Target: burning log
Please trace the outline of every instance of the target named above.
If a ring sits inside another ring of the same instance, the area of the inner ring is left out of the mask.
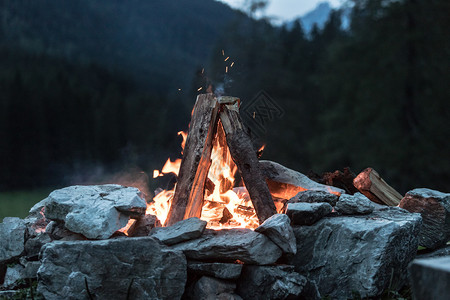
[[[165,226],[169,226],[174,224],[179,221],[192,217],[200,217],[204,196],[204,189],[211,161],[212,142],[216,131],[218,118],[219,105],[214,94],[202,94],[198,96],[194,109],[181,164],[174,196],[166,221]]]
[[[247,189],[255,209],[260,224],[276,213],[276,209],[273,200],[259,164],[259,162],[250,139],[244,129],[239,113],[239,102],[232,104],[224,104],[220,113],[220,118],[226,135],[226,139],[231,156],[237,167]]]
[[[398,206],[402,198],[402,197],[396,190],[386,183],[374,169],[370,168],[367,168],[359,174],[354,180],[353,182],[356,188],[363,194],[372,201],[379,204],[385,204],[389,206]]]

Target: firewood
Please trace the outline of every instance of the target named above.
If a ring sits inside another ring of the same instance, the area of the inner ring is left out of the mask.
[[[367,197],[374,202],[381,204],[385,204],[389,206],[396,206],[401,202],[402,196],[393,188],[386,183],[380,176],[376,171],[371,168],[367,168],[359,174],[353,181],[355,187],[362,193]]]
[[[238,167],[239,172],[247,189],[255,209],[259,222],[262,223],[268,218],[277,213],[273,200],[259,164],[256,154],[251,141],[245,130],[239,115],[239,102],[234,104],[228,104],[222,105],[220,117],[226,136],[227,144],[233,160]]]
[[[289,200],[300,192],[308,190],[320,191],[332,193],[339,196],[340,194],[345,193],[345,191],[336,187],[326,185],[318,183],[310,179],[306,175],[288,168],[280,164],[270,161],[260,161],[261,168],[262,168],[264,177],[266,178],[269,189],[273,197],[275,197]]]
[[[194,108],[185,146],[183,153],[183,157],[178,177],[174,195],[165,226],[169,226],[184,219],[192,217],[200,217],[204,196],[204,188],[211,162],[212,143],[217,128],[219,104],[214,94],[201,94],[198,97]]]

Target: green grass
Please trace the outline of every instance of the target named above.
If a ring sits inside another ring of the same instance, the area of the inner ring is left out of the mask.
[[[4,217],[18,217],[23,218],[28,216],[28,212],[32,206],[41,200],[47,197],[52,190],[53,189],[41,189],[37,190],[27,190],[4,192],[0,192],[0,223]]]

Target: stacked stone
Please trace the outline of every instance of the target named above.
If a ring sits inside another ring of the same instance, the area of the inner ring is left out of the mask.
[[[387,288],[401,287],[406,281],[406,267],[415,257],[421,234],[422,216],[417,213],[411,213],[402,208],[377,205],[361,194],[339,196],[322,191],[304,191],[287,201],[286,214],[277,214],[268,219],[256,229],[230,229],[216,230],[206,229],[206,222],[196,218],[191,218],[162,229],[156,216],[144,215],[146,206],[137,189],[113,185],[83,187],[77,186],[55,191],[34,207],[27,219],[5,218],[0,225],[0,282],[3,290],[20,288],[24,279],[38,279],[38,292],[48,299],[106,299],[111,298],[138,299],[319,299],[326,297],[341,299],[351,298],[357,293],[362,297],[377,297]],[[427,192],[425,196],[446,208],[446,195]],[[130,217],[137,220],[129,231],[132,238],[116,232],[129,223]],[[443,223],[447,222],[447,213],[439,211]],[[11,291],[2,291],[0,295],[10,295]]]

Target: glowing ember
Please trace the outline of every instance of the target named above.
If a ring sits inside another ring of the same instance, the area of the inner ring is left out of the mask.
[[[219,122],[217,133],[213,143],[213,147],[211,157],[211,164],[208,175],[208,183],[205,187],[205,197],[202,209],[201,219],[208,221],[207,227],[215,229],[224,228],[255,228],[259,225],[257,217],[250,198],[245,187],[235,187],[235,176],[237,172],[237,168],[232,159],[226,143],[225,136],[221,123]],[[164,223],[168,214],[175,189],[175,187],[171,190],[164,190],[156,195],[148,206],[146,213],[156,215],[162,224]],[[182,159],[178,159],[173,162],[169,158],[161,171],[154,170],[154,178],[169,173],[178,174]],[[184,149],[187,137],[187,133],[183,132],[178,132],[183,139],[181,146]]]

